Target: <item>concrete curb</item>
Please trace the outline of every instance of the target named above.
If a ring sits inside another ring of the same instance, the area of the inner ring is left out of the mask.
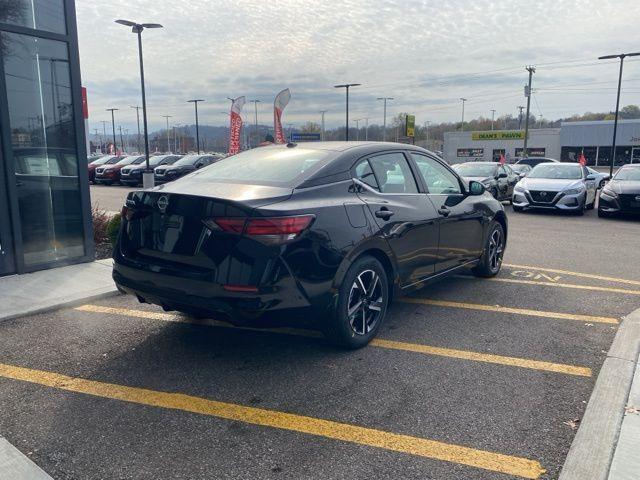
[[[619,437],[629,394],[637,365],[640,348],[640,308],[623,319],[598,376],[596,383],[580,426],[569,451],[560,475],[559,480],[607,480]],[[639,473],[635,478],[640,478]]]
[[[52,478],[26,456],[13,446],[4,438],[0,436],[0,477],[13,480],[52,480]]]

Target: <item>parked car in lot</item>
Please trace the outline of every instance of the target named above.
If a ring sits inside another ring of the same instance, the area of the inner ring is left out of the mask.
[[[154,176],[156,184],[166,183],[167,182],[172,181],[222,159],[222,156],[213,154],[191,154],[183,157],[172,164],[167,166],[159,166],[154,169]]]
[[[616,214],[629,213],[640,214],[640,164],[632,164],[630,165],[625,165],[619,169],[611,180],[602,190],[599,199],[598,214],[601,218]]]
[[[146,168],[146,160],[141,161],[143,162],[136,163],[123,167],[120,171],[120,183],[127,185],[136,186],[142,184],[142,175]],[[168,154],[170,155],[157,155],[149,158],[149,167],[153,169],[158,166],[167,166],[172,164],[182,157],[179,155]]]
[[[225,314],[231,322],[258,324],[261,314],[304,308],[317,312],[320,325],[327,336],[337,344],[352,348],[363,347],[377,334],[392,297],[424,286],[429,281],[470,267],[477,276],[495,276],[500,270],[507,237],[507,220],[502,204],[486,193],[482,183],[465,180],[435,155],[416,146],[387,143],[320,142],[307,145],[279,145],[250,150],[217,162],[179,180],[144,191],[130,192],[124,207],[119,238],[115,247],[113,277],[119,289],[145,302],[196,315]]]
[[[95,170],[100,166],[110,164],[115,164],[121,157],[114,155],[106,155],[96,160],[95,160],[88,164],[88,174],[90,182],[94,182],[95,178]]]
[[[605,185],[608,180],[610,180],[611,176],[608,172],[600,172],[590,167],[587,167],[587,171],[594,176],[595,183],[598,189],[602,189]]]
[[[527,164],[512,164],[508,166],[518,175],[520,179],[524,177],[534,168]]]
[[[102,166],[98,166],[95,171],[94,183],[110,185],[120,182],[120,173],[122,168],[128,165],[138,164],[146,160],[144,155],[132,155],[120,158],[116,163],[108,163]]]
[[[526,157],[517,161],[515,165],[528,165],[533,168],[539,164],[544,163],[560,163],[559,161],[554,159],[542,157]]]
[[[514,186],[518,181],[520,177],[513,172],[509,166],[493,162],[467,162],[465,163],[453,165],[454,170],[460,175],[469,180],[477,181],[483,184],[487,190],[498,200],[511,200]]]
[[[594,209],[596,194],[595,177],[584,167],[577,163],[542,163],[533,168],[531,172],[516,185],[512,202],[513,210],[517,212],[526,209],[548,209],[572,212],[581,215],[585,209]]]

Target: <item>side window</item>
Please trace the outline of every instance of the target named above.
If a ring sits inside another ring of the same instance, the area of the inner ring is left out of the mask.
[[[412,153],[412,157],[416,163],[419,171],[423,178],[430,194],[452,194],[461,193],[460,185],[457,177],[445,167],[437,161],[426,156]]]
[[[379,191],[379,187],[368,160],[364,160],[355,166],[355,177],[362,182]]]
[[[382,193],[416,193],[418,192],[416,183],[408,163],[406,159],[402,153],[390,153],[376,156],[369,159],[372,168]]]

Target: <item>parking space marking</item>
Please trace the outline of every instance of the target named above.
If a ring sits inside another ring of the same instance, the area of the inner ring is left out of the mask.
[[[586,377],[592,377],[591,369],[585,367],[513,357],[470,351],[445,348],[390,340],[378,338],[371,340],[370,346],[389,349],[473,361],[551,372]],[[320,333],[315,331],[291,328],[281,328],[265,329],[246,327],[236,327],[228,323],[213,320],[205,323],[198,320],[193,320],[183,316],[157,312],[90,305],[77,306],[75,310],[97,313],[103,313],[166,321],[244,330],[311,337],[323,337]]]
[[[503,266],[505,267],[548,272],[580,277],[615,283],[622,283],[632,285],[640,286],[640,281],[605,276],[564,270],[542,267],[528,266],[524,265],[508,264],[504,263]]]
[[[640,295],[640,290],[632,290],[607,287],[603,287],[587,285],[572,284],[551,282],[545,282],[529,280],[525,280],[505,278],[485,278],[484,280],[499,282],[522,284],[532,285],[549,286],[563,288],[578,289],[582,290],[599,291],[613,293],[617,293],[629,295]],[[472,277],[464,275],[457,275],[458,278],[474,279],[476,277]]]
[[[611,317],[574,314],[536,310],[508,307],[496,305],[492,305],[446,301],[414,297],[406,297],[399,299],[400,302],[416,304],[423,304],[427,305],[483,311],[503,313],[556,319],[573,320],[588,322],[615,324],[619,323],[618,319]]]
[[[438,441],[301,415],[217,401],[179,393],[171,393],[98,381],[0,363],[0,377],[31,383],[66,391],[154,407],[182,411],[250,424],[297,432],[357,444],[483,469],[529,479],[537,479],[545,472],[540,463],[534,460],[487,451]]]

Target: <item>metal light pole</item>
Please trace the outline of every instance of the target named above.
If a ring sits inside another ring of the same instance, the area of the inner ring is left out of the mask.
[[[429,143],[429,126],[431,122],[429,121],[425,121],[426,139],[426,143],[428,149]]]
[[[367,117],[364,118],[365,122],[365,141],[368,141],[368,122],[369,118]]]
[[[634,52],[636,53],[622,54],[618,54],[602,56],[597,59],[602,60],[618,58],[620,59],[619,75],[617,93],[616,107],[614,121],[614,125],[612,147],[612,154],[610,168],[610,176],[613,177],[613,170],[615,162],[616,144],[617,127],[618,123],[619,107],[621,89],[621,85],[623,70],[624,58],[629,57],[635,56],[639,56],[640,52]]]
[[[195,109],[196,131],[197,153],[200,154],[199,130],[198,106],[198,102],[203,102],[206,100],[200,99],[192,99],[187,101],[189,103],[194,103]]]
[[[533,72],[535,74],[535,69],[532,65],[525,68],[529,73],[529,78],[527,90],[527,103],[526,110],[525,127],[525,131],[523,151],[523,157],[528,157],[528,152],[527,148],[528,144],[528,135],[529,125],[530,107],[532,79]]]
[[[345,127],[346,125],[345,137],[345,141],[349,141],[349,88],[362,85],[359,83],[353,83],[349,84],[334,85],[334,88],[345,88],[346,96],[346,120]]]
[[[321,116],[321,140],[324,141],[325,139],[325,112],[326,114],[327,110],[322,110],[321,112],[320,110]]]
[[[355,119],[356,127],[356,141],[359,141],[359,121],[364,119]]]
[[[130,106],[130,108],[132,108],[136,109],[137,125],[137,148],[138,152],[141,152],[140,137],[140,122],[139,111],[141,107],[139,106]]]
[[[114,146],[114,154],[117,155],[117,150],[116,135],[115,130],[114,111],[120,110],[117,108],[106,109],[106,111],[111,111],[112,123],[113,144]]]
[[[119,128],[119,132],[121,145],[121,149],[122,153],[125,153],[125,149],[123,140],[122,127],[120,124]]]
[[[260,101],[262,100],[255,99],[249,101],[254,103],[255,118],[253,119],[255,120],[254,131],[256,138],[256,146],[260,145],[259,144],[258,123],[258,117],[257,104],[262,102]]]
[[[173,118],[172,117],[171,115],[163,115],[165,116],[161,116],[166,119],[166,127],[167,147],[167,153],[170,153],[170,139],[169,122],[169,118]]]
[[[105,141],[106,137],[106,125],[108,122],[109,121],[101,121],[103,128],[103,136],[101,142],[101,152],[103,153],[107,153],[103,151],[103,145]]]
[[[464,131],[464,120],[465,102],[468,100],[465,98],[460,98],[460,99],[462,103],[462,108],[461,127],[461,131]]]
[[[158,24],[150,23],[139,24],[131,21],[119,19],[115,22],[132,28],[132,32],[137,34],[139,55],[139,59],[141,86],[142,103],[144,132],[145,154],[146,165],[145,172],[143,172],[143,188],[150,188],[154,186],[154,175],[149,164],[149,150],[148,131],[146,105],[146,97],[144,75],[142,40],[141,36],[142,32],[145,28],[162,28],[162,25]]]
[[[494,119],[496,110],[494,109],[492,109],[491,112],[492,112],[491,129],[493,132],[494,128]]]
[[[383,142],[386,141],[386,121],[387,105],[387,101],[390,100],[394,100],[394,98],[392,97],[378,97],[377,100],[381,100],[384,102],[383,119]]]

